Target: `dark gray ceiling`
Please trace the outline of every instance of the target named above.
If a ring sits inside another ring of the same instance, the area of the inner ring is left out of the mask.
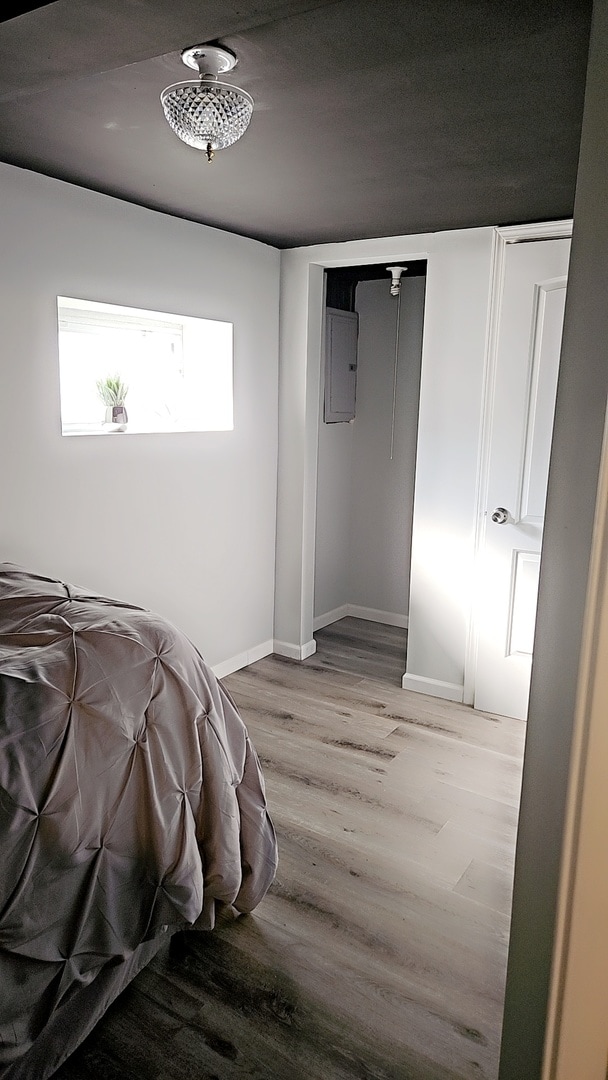
[[[572,213],[592,0],[232,0],[60,0],[16,16],[10,3],[0,27],[0,159],[165,212],[254,237],[280,247],[424,231],[561,218]],[[179,60],[183,47],[219,40],[237,53],[239,64],[230,79],[254,95],[256,109],[247,135],[208,164],[203,153],[181,143],[164,121],[158,94],[170,83],[195,76]]]

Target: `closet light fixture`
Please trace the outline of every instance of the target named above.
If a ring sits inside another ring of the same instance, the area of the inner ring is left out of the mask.
[[[407,267],[400,265],[395,265],[393,266],[387,266],[387,271],[391,273],[392,277],[390,291],[391,295],[395,296],[399,295],[401,283],[401,274],[406,271]]]
[[[181,54],[182,61],[186,66],[199,71],[199,80],[186,81],[173,84],[164,89],[161,95],[161,102],[167,121],[177,136],[190,146],[205,151],[208,162],[212,161],[216,150],[227,148],[238,140],[247,130],[253,111],[253,99],[247,92],[233,85],[218,80],[218,76],[232,70],[237,62],[236,55],[226,48],[211,45],[198,45],[184,49]]]

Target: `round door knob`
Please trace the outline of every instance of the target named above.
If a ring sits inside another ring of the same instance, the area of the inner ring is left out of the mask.
[[[497,524],[504,524],[508,522],[509,518],[509,512],[505,508],[501,507],[497,507],[494,511],[491,516],[492,521]]]

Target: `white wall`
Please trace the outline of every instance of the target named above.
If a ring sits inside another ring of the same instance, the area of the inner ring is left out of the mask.
[[[426,257],[427,269],[416,481],[413,526],[407,673],[405,686],[462,699],[470,610],[481,408],[493,230],[489,228],[332,244],[281,252],[282,297],[280,383],[281,404],[275,634],[294,649],[305,650],[312,635],[315,517],[323,267],[377,262],[400,263]]]
[[[462,701],[467,643],[470,626],[478,470],[493,230],[485,229],[435,235],[438,256],[429,258],[427,282],[412,555],[412,574],[407,669],[403,686]]]
[[[357,286],[356,307],[360,317],[359,332],[356,418],[349,424],[320,424],[319,443],[315,556],[315,624],[326,622],[326,616],[346,605],[365,609],[365,614],[381,613],[399,625],[408,625],[410,555],[424,292],[424,278],[403,278],[401,292],[398,375],[396,388],[395,433],[391,460],[391,423],[398,300],[390,295],[390,275],[383,281],[363,281]]]
[[[401,288],[399,350],[393,455],[391,460],[391,426],[396,328],[397,298],[391,296],[388,281],[361,282],[357,288],[357,306],[360,316],[358,399],[353,458],[353,497],[351,522],[350,603],[392,614],[405,620],[408,616],[411,543],[424,294],[424,277],[403,278]]]
[[[342,610],[350,601],[351,516],[352,512],[354,422],[330,423],[320,422],[319,430],[314,586],[314,605],[315,627],[332,621],[333,613]]]
[[[273,615],[277,446],[277,381],[279,253],[254,241],[179,220],[5,165],[0,165],[0,248],[0,310],[2,324],[0,458],[0,557],[152,608],[180,625],[214,666],[246,661],[248,653],[271,650]],[[235,429],[231,432],[67,438],[60,435],[56,306],[58,294],[234,322]]]

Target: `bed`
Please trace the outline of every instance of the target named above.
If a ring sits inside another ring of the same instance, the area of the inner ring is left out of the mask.
[[[4,1080],[46,1080],[93,1027],[110,1003],[174,931],[188,927],[212,929],[218,905],[233,905],[240,912],[251,912],[264,896],[276,873],[277,849],[258,758],[232,699],[191,643],[175,627],[147,610],[103,597],[7,563],[0,563],[0,1077]]]

